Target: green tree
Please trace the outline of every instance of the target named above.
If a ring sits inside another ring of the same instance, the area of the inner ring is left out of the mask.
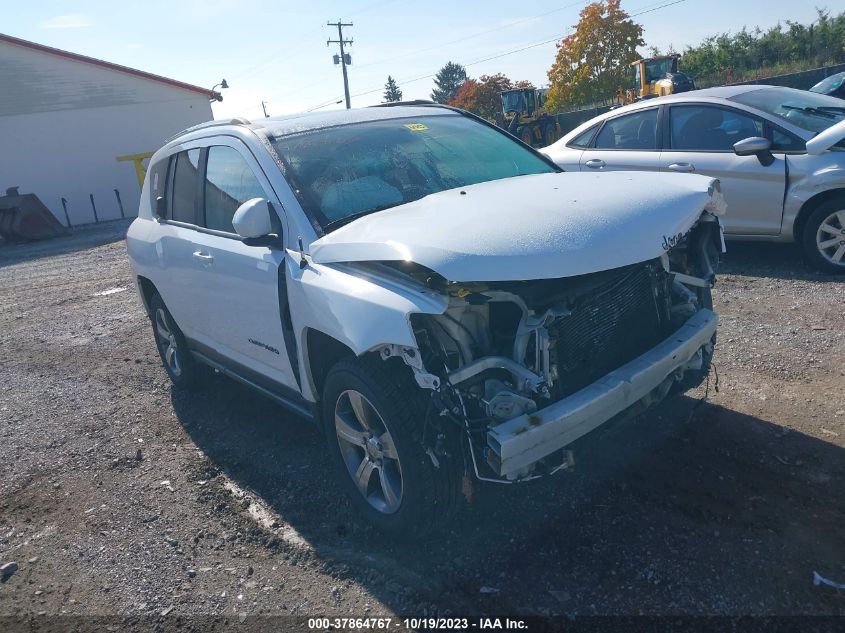
[[[575,27],[575,32],[558,43],[555,61],[548,73],[550,88],[547,104],[550,109],[555,111],[565,105],[578,105],[611,98],[624,80],[624,72],[629,63],[639,58],[636,48],[644,45],[642,26],[632,21],[627,13],[620,8],[620,0],[602,0],[588,5],[581,11],[579,22]]]
[[[702,87],[759,78],[845,62],[845,12],[832,16],[827,10],[818,10],[816,22],[807,25],[788,21],[765,30],[744,28],[735,33],[722,33],[705,38],[699,45],[686,47],[682,60],[682,69],[693,77],[697,86]]]
[[[385,85],[384,100],[386,102],[398,102],[402,100],[402,92],[393,78],[389,75]]]
[[[449,99],[453,97],[460,86],[467,79],[467,75],[464,66],[450,61],[441,68],[437,73],[434,80],[435,87],[431,94],[432,100],[439,103],[447,103]]]

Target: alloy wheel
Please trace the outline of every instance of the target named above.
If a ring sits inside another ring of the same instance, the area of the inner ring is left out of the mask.
[[[845,266],[845,210],[839,210],[830,214],[819,226],[816,236],[816,246],[823,257],[835,265],[840,266]]]
[[[385,514],[395,513],[399,508],[402,500],[403,486],[402,472],[398,454],[393,440],[380,414],[368,399],[357,390],[346,390],[339,395],[335,407],[335,430],[341,454],[347,470],[359,492],[373,508]]]
[[[174,330],[164,309],[158,308],[155,314],[155,330],[158,344],[167,367],[172,374],[177,377],[182,374],[181,356]]]

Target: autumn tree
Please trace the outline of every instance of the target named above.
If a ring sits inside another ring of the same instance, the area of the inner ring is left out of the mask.
[[[387,102],[398,102],[402,100],[402,92],[394,79],[389,75],[385,84],[384,101]]]
[[[550,88],[547,104],[550,109],[555,110],[567,105],[580,105],[610,98],[615,94],[617,88],[624,83],[624,73],[627,66],[639,58],[636,48],[644,45],[642,26],[632,21],[627,13],[620,8],[620,0],[602,0],[588,5],[582,10],[574,33],[557,44],[557,52],[555,61],[548,73]]]
[[[455,94],[462,83],[468,78],[464,66],[450,61],[441,68],[437,73],[434,80],[435,87],[431,94],[432,100],[439,103],[447,103]]]
[[[515,88],[534,88],[531,82],[523,80],[514,82],[503,74],[498,73],[494,75],[483,75],[478,80],[468,79],[460,86],[453,98],[448,101],[449,105],[467,110],[488,119],[494,119],[497,112],[501,112],[501,100],[500,93]]]

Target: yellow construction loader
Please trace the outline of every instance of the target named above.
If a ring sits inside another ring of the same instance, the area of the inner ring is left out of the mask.
[[[617,91],[617,97],[624,103],[631,103],[639,100],[694,90],[695,86],[693,79],[687,74],[679,71],[678,64],[680,55],[674,54],[641,59],[630,64],[627,74],[631,77],[631,82],[628,88],[624,89],[620,86]]]
[[[552,143],[560,137],[560,129],[554,117],[546,111],[545,106],[548,89],[522,88],[501,92],[502,111],[496,114],[496,124],[505,129],[528,145],[543,147]]]

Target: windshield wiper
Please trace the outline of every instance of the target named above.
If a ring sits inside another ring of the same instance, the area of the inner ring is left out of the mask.
[[[405,200],[400,202],[380,205],[366,209],[332,221],[322,226],[324,233],[327,233],[362,217],[400,205],[405,203]]]
[[[808,106],[805,107],[782,104],[781,107],[788,110],[799,111],[824,117],[834,119],[837,115],[832,113],[835,112],[840,116],[845,115],[845,108],[830,106],[825,106],[820,108]]]

